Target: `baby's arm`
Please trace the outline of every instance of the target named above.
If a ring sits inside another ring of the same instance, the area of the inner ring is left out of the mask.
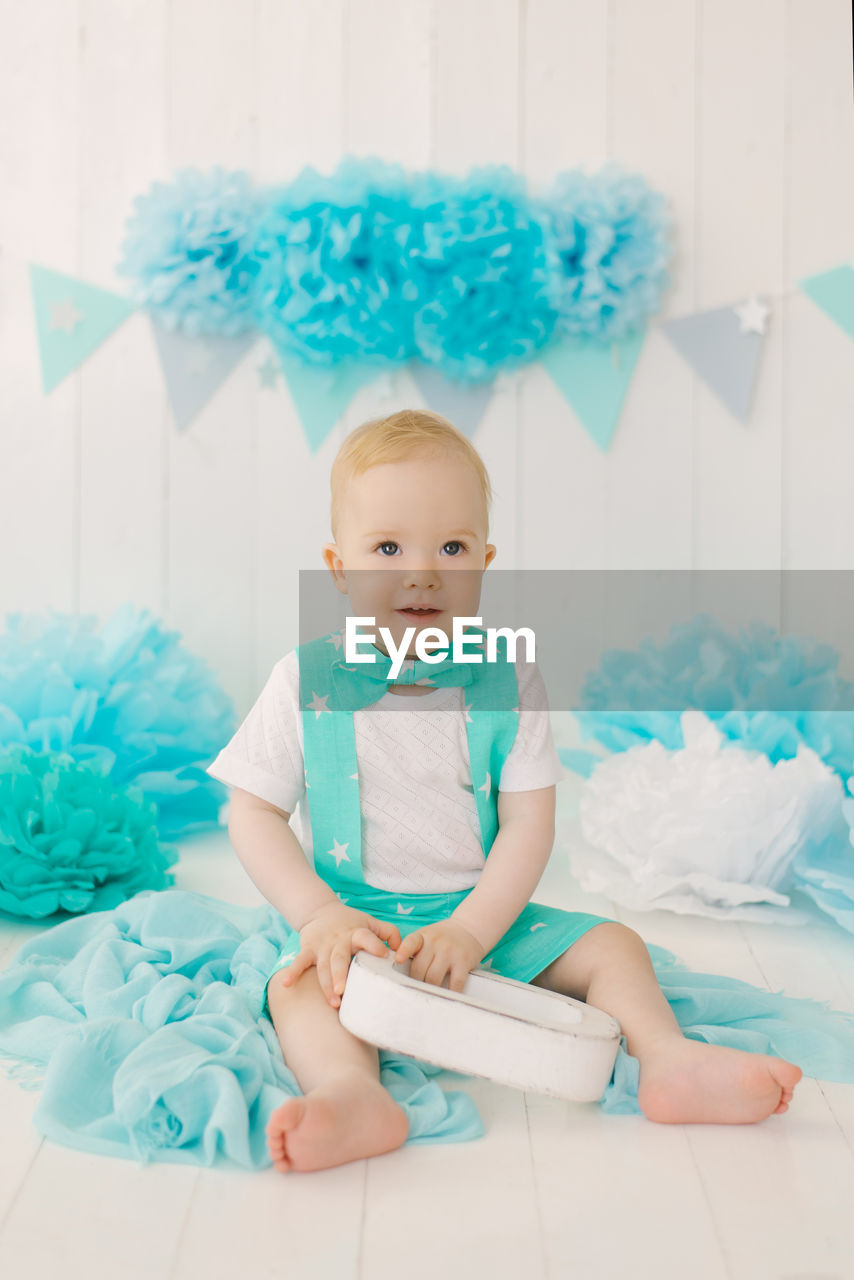
[[[397,951],[398,961],[413,957],[411,976],[441,985],[446,973],[451,973],[450,989],[462,990],[466,975],[500,939],[525,907],[541,877],[554,844],[556,789],[552,786],[524,792],[498,792],[499,829],[478,882],[449,918],[407,937]],[[460,928],[475,945],[457,935]]]
[[[355,950],[366,949],[377,955],[387,954],[382,938],[395,948],[400,942],[399,929],[343,904],[330,887],[312,869],[288,821],[290,814],[235,786],[231,800],[228,829],[233,846],[248,875],[274,908],[300,933],[301,950],[291,965],[276,976],[287,986],[306,969],[316,964],[321,985],[331,1005],[339,1005],[350,959]]]

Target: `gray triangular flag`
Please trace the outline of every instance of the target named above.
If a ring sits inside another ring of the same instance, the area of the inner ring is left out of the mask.
[[[493,383],[467,385],[450,380],[434,367],[417,360],[410,363],[409,372],[418,389],[429,407],[446,417],[470,439],[480,422],[493,393]]]
[[[257,330],[239,336],[203,335],[192,337],[180,331],[169,330],[152,318],[155,340],[175,422],[179,429],[184,429],[204,406],[259,337]]]
[[[732,305],[661,323],[662,331],[714,393],[739,420],[745,421],[749,410],[764,334],[752,329],[744,330],[737,306]]]

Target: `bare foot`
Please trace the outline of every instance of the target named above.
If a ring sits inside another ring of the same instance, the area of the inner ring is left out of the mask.
[[[799,1067],[777,1057],[682,1038],[665,1041],[640,1061],[638,1101],[644,1116],[662,1123],[753,1123],[786,1111],[796,1085],[803,1073]]]
[[[303,1096],[288,1099],[273,1112],[266,1127],[269,1150],[275,1167],[281,1171],[293,1170],[306,1171],[317,1170],[384,1153],[403,1145],[408,1134],[408,1120],[405,1113],[381,1084],[360,1071],[355,1070],[342,1073]]]

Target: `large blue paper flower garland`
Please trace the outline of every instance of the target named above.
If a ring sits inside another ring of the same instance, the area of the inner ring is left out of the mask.
[[[432,171],[412,174],[376,158],[345,157],[329,177],[307,167],[290,184],[254,189],[244,172],[182,170],[172,184],[159,183],[136,201],[118,272],[131,277],[133,297],[168,327],[192,334],[238,334],[255,326],[269,335],[279,350],[319,366],[354,360],[387,365],[417,358],[462,382],[480,382],[533,359],[550,340],[574,334],[609,342],[637,329],[659,306],[668,277],[670,217],[664,196],[611,162],[594,176],[572,170],[558,176],[545,195],[528,196],[523,179],[506,166],[484,166],[461,178]]]
[[[0,748],[21,744],[40,751],[62,751],[78,762],[94,760],[118,788],[133,784],[156,809],[158,831],[168,838],[215,825],[227,790],[206,773],[206,766],[234,731],[236,719],[232,704],[205,663],[185,649],[177,632],[166,632],[149,612],[125,604],[99,629],[95,616],[63,615],[9,615],[0,638]]]

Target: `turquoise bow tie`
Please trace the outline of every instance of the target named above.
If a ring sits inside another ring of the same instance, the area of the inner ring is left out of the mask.
[[[332,672],[337,698],[342,709],[353,711],[377,701],[387,690],[391,677],[392,659],[373,645],[361,644],[360,652],[374,655],[375,661],[348,665],[342,652],[332,663]],[[467,662],[455,663],[451,657],[446,657],[439,663],[430,663],[419,659],[411,660],[412,666],[403,666],[393,683],[412,684],[426,680],[437,687],[446,686],[462,686],[470,684],[474,677],[473,663]],[[482,644],[485,633],[474,629],[465,632],[467,651],[471,651],[471,641],[479,637]]]

